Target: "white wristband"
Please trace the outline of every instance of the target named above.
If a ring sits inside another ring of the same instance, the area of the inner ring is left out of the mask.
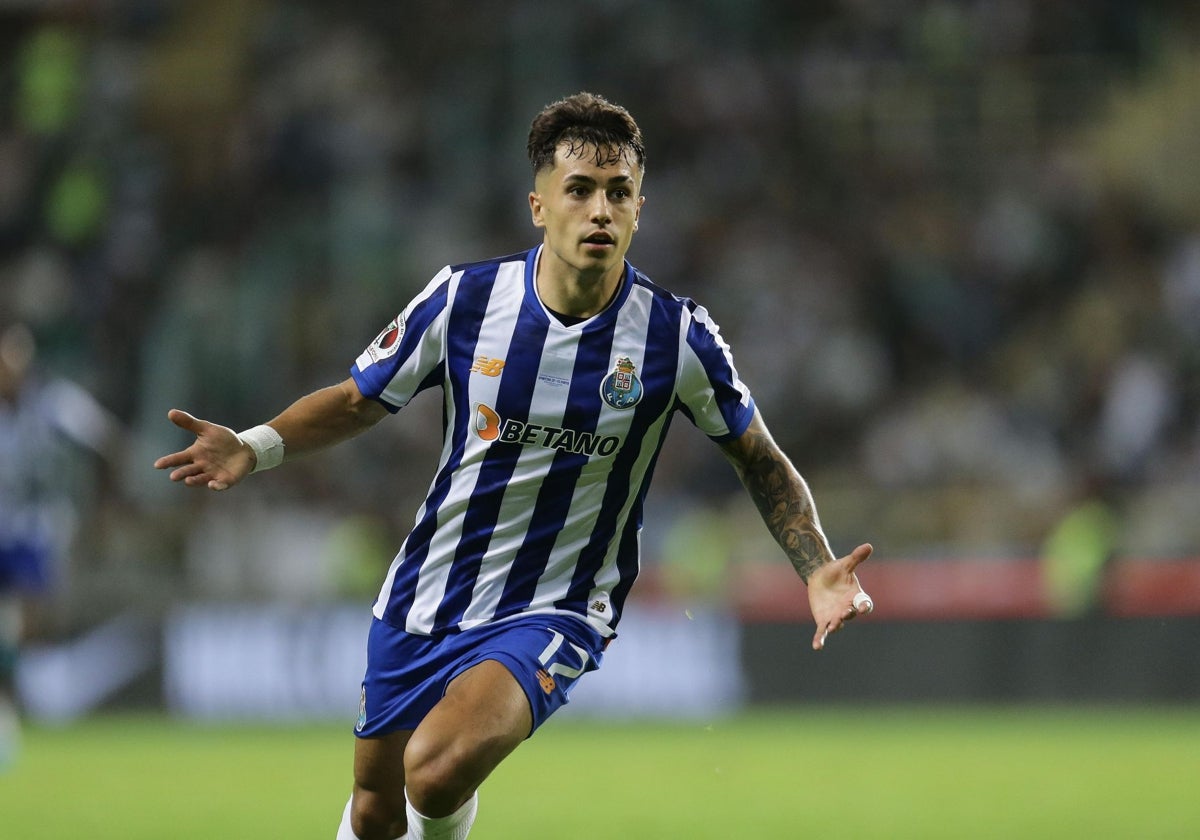
[[[283,461],[285,449],[283,441],[277,431],[270,426],[263,424],[237,434],[238,440],[249,446],[254,451],[256,458],[256,464],[251,473],[258,472],[276,467]]]

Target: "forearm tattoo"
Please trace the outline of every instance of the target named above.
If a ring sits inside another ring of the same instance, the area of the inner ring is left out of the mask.
[[[727,450],[744,484],[772,535],[783,549],[799,576],[807,583],[812,573],[833,559],[828,543],[822,531],[808,486],[765,431],[751,427],[737,443],[737,449]]]

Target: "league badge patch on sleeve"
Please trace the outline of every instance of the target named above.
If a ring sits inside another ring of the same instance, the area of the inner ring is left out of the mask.
[[[618,358],[614,369],[602,382],[600,392],[602,398],[606,404],[615,409],[622,410],[632,408],[641,400],[643,392],[642,384],[635,374],[636,367],[628,357],[623,356]]]
[[[382,331],[367,349],[366,352],[374,363],[390,357],[398,351],[405,329],[405,322],[403,313],[401,313]]]

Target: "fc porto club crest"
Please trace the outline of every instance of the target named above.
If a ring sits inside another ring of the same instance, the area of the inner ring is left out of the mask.
[[[641,382],[635,374],[636,367],[627,356],[620,356],[617,361],[614,370],[605,377],[600,388],[600,394],[605,403],[614,409],[623,410],[631,408],[641,400],[643,393],[643,388]]]

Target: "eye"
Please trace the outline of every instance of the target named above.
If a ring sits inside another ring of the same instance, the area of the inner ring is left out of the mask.
[[[612,191],[611,194],[612,199],[616,201],[626,201],[630,196],[630,192],[626,189],[620,188]]]

